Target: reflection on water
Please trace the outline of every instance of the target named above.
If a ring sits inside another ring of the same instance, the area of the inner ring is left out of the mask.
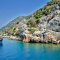
[[[32,49],[32,47],[36,49],[42,49],[43,47],[44,50],[47,49],[51,51],[52,50],[58,50],[60,48],[60,44],[54,45],[56,44],[41,44],[37,43],[33,44],[34,43],[30,44],[32,43],[23,43],[24,47],[29,49],[31,47]]]

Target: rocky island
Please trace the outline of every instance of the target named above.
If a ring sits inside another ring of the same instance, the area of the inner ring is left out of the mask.
[[[18,17],[12,21],[7,25],[4,27],[0,29],[1,32],[0,33],[2,33],[2,36],[11,36],[8,38],[15,39],[25,42],[30,43],[48,43],[59,44],[60,42],[60,0],[53,0],[49,2],[48,1],[47,5],[46,5],[42,8],[41,8],[31,15],[27,16]]]

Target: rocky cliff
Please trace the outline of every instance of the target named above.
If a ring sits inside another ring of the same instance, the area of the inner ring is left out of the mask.
[[[1,29],[1,31],[3,32],[3,36],[5,34],[10,36],[11,35],[16,36],[20,36],[22,40],[22,41],[27,42],[39,42],[43,43],[41,42],[46,43],[60,43],[60,0],[53,0],[49,2],[46,4],[47,5],[42,8],[38,10],[34,13],[32,15],[28,16],[19,17],[15,19],[6,26]]]

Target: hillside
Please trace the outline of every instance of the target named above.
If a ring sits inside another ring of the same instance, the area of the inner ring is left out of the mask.
[[[51,12],[53,12],[54,10],[56,10],[56,6],[58,5],[58,6],[60,6],[60,0],[53,0],[47,3],[46,6],[43,7],[44,7],[38,10],[30,16],[26,16],[26,17],[25,16],[22,16],[22,17],[17,17],[16,19],[13,20],[0,30],[3,30],[4,31],[5,29],[11,29],[12,27],[16,27],[17,24],[20,22],[23,22],[23,20],[36,20],[31,22],[31,21],[28,21],[28,23],[27,23],[28,25],[32,25],[32,27],[35,27],[35,25],[37,25],[40,22],[41,19],[40,18],[44,16],[46,16],[49,15]],[[33,22],[36,22],[33,24]],[[31,24],[30,23],[31,23]],[[33,26],[34,25],[34,26]]]
[[[19,25],[20,22],[23,23],[21,22],[26,23],[25,21],[26,21],[31,17],[29,16],[20,16],[16,18],[10,22],[5,26],[0,29],[0,32],[4,33],[10,31],[8,32],[12,32],[12,29],[13,31],[16,27],[19,28],[20,23]]]

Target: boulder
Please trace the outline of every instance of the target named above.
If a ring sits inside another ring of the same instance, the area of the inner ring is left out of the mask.
[[[36,36],[32,36],[31,38],[31,42],[34,42],[39,43],[41,39],[41,38]]]

